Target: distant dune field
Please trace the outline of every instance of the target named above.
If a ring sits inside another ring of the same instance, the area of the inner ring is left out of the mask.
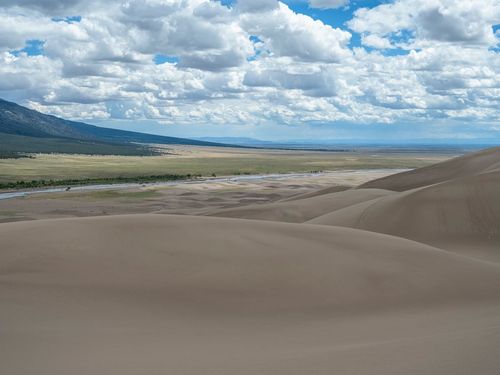
[[[155,213],[128,214],[18,221],[0,224],[0,371],[8,375],[167,374],[248,374],[447,375],[466,374],[499,375],[500,364],[500,148],[493,148],[413,171],[375,179],[356,188],[340,185],[278,195],[272,202],[240,201],[235,207],[205,209],[199,200],[199,215],[166,215],[155,206]],[[190,195],[176,195],[179,202]],[[32,200],[42,206],[47,200]],[[207,193],[207,199],[217,198]]]

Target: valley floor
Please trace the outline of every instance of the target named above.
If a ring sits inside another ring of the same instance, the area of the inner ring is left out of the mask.
[[[380,169],[403,169],[416,168],[446,160],[465,151],[460,148],[423,150],[418,149],[396,150],[380,148],[356,150],[324,151],[279,150],[265,149],[225,148],[174,145],[170,146],[161,145],[164,155],[143,157],[139,156],[99,156],[60,154],[33,154],[31,158],[7,159],[0,159],[0,185],[19,181],[60,180],[74,179],[125,178],[132,178],[167,175],[193,175],[206,177],[235,175],[293,173],[327,171]]]
[[[54,192],[43,193],[43,189],[34,194],[12,199],[1,199],[3,195],[8,196],[24,193],[15,191],[0,193],[0,222],[20,221],[38,219],[110,215],[115,214],[150,213],[191,214],[197,215],[209,213],[216,210],[262,203],[269,203],[294,197],[300,198],[305,194],[315,194],[319,191],[340,191],[351,188],[365,182],[395,173],[395,169],[376,169],[374,170],[347,170],[335,172],[275,175],[256,175],[213,178],[196,181],[183,181],[153,184],[125,186],[119,188],[111,186],[107,188],[93,190],[91,186],[85,186],[83,191],[73,188],[67,192],[65,186]]]

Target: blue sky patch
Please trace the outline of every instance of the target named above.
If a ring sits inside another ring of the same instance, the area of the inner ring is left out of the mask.
[[[156,54],[153,59],[153,62],[157,65],[163,64],[165,63],[176,64],[179,62],[179,58],[175,56],[169,56],[161,54]]]
[[[249,38],[249,39],[253,44],[254,42],[254,49],[255,53],[253,56],[247,57],[247,61],[252,62],[250,61],[254,61],[262,54],[263,50],[258,48],[257,48],[256,44],[259,43],[263,43],[263,42],[258,36],[252,35]]]
[[[407,43],[412,40],[415,36],[413,31],[411,30],[410,30],[405,29],[401,30],[396,33],[391,33],[390,38],[391,42],[396,43]]]
[[[387,2],[383,0],[365,0],[351,1],[349,6],[333,9],[321,9],[311,8],[306,0],[282,0],[282,2],[286,3],[293,11],[307,15],[316,20],[319,20],[326,24],[336,28],[345,28],[347,21],[352,20],[354,12],[360,8],[372,8]]]
[[[408,55],[410,52],[410,50],[408,50],[400,48],[392,48],[394,49],[389,49],[381,50],[382,55],[387,56],[397,56]]]
[[[69,16],[67,17],[56,17],[52,18],[52,21],[55,22],[63,22],[68,23],[68,24],[81,22],[82,18],[81,16]]]
[[[258,36],[252,35],[249,37],[250,41],[252,41],[254,43],[261,43],[262,41]]]
[[[222,5],[229,7],[231,7],[235,1],[233,0],[222,0],[220,1]]]
[[[497,36],[497,41],[499,36],[500,38],[500,23],[492,26],[493,32]],[[495,52],[495,53],[499,53],[500,51],[500,39],[498,44],[494,47],[490,47],[489,50]]]
[[[37,56],[44,55],[44,49],[43,49],[45,41],[34,39],[36,40],[27,40],[24,48],[23,48],[19,50],[10,51],[11,54],[17,57],[18,56],[22,53],[25,53],[29,56]]]
[[[250,62],[257,60],[257,59],[261,53],[261,51],[256,51],[254,55],[249,57],[247,57],[247,61]]]

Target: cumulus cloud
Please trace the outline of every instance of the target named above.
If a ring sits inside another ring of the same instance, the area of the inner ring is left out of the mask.
[[[390,41],[375,34],[369,34],[365,35],[362,35],[362,44],[366,46],[375,48],[380,49],[387,49],[393,47]]]
[[[274,0],[239,0],[231,6],[208,0],[111,0],[105,4],[98,1],[0,0],[0,97],[17,101],[44,112],[75,119],[153,119],[164,124],[238,124],[242,125],[352,122],[357,123],[431,122],[435,120],[478,121],[493,127],[500,119],[500,65],[498,47],[499,40],[492,27],[500,23],[500,4],[494,0],[483,0],[480,5],[457,0],[397,0],[371,8],[358,9],[345,28],[334,27],[305,14],[296,13],[285,4]],[[347,5],[347,1],[310,0],[310,7],[331,9]],[[44,42],[42,54],[30,52],[28,40]],[[362,46],[352,46],[352,34],[359,34]],[[70,16],[79,16],[74,22],[56,22]],[[155,55],[164,57],[161,65],[155,65]]]
[[[427,39],[441,41],[474,43],[489,42],[492,35],[492,31],[490,25],[484,23],[480,26],[467,17],[462,17],[459,15],[447,12],[439,7],[434,8],[426,9],[419,13],[417,17],[418,28],[422,37]]]
[[[353,19],[348,22],[348,26],[353,30],[364,35],[373,35],[379,38],[386,38],[389,42],[393,36],[402,31],[408,31],[414,34],[415,38],[408,45],[416,47],[427,46],[433,43],[446,42],[467,45],[496,45],[498,41],[493,32],[492,26],[500,22],[500,2],[493,0],[485,0],[480,3],[457,0],[397,0],[393,3],[383,4],[371,9],[365,8],[358,9],[355,13]]]
[[[350,33],[341,29],[332,27],[302,14],[295,13],[285,5],[281,3],[279,9],[261,15],[246,15],[241,17],[241,25],[249,33],[257,36],[264,41],[265,46],[276,56],[288,56],[302,61],[319,62],[338,62],[351,54],[347,46],[351,37]]]
[[[56,11],[60,9],[67,9],[72,7],[84,1],[80,0],[62,0],[64,1],[56,0],[1,0],[0,5],[3,7],[22,7],[35,8],[42,9],[48,11]]]

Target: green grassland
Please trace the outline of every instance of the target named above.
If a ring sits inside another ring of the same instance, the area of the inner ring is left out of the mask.
[[[356,153],[285,151],[224,149],[202,148],[186,148],[169,155],[142,157],[134,156],[101,156],[38,154],[31,158],[9,159],[0,159],[0,187],[7,188],[6,184],[17,185],[9,187],[30,187],[75,184],[79,181],[86,183],[107,183],[141,181],[146,182],[185,178],[196,176],[281,173],[386,168],[392,169],[415,168],[438,162],[450,157],[450,155],[428,154],[370,154]],[[44,180],[45,184],[36,184],[36,182]],[[24,180],[24,186],[16,186]],[[29,186],[28,182],[34,186]]]

